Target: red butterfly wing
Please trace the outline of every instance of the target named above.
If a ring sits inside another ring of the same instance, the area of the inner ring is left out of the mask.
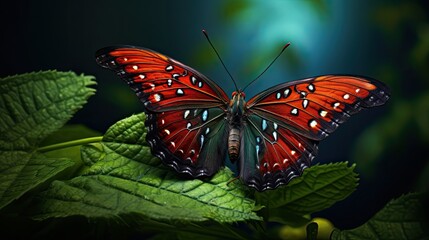
[[[310,165],[311,160],[317,153],[317,143],[326,137],[351,115],[356,113],[363,109],[384,104],[389,98],[388,88],[382,83],[372,79],[354,76],[326,75],[287,83],[275,86],[259,94],[248,101],[246,107],[247,120],[243,142],[242,166],[249,162],[246,169],[242,169],[242,177],[246,183],[260,190],[274,188],[282,184],[287,184],[294,176],[299,176],[304,168]],[[259,146],[256,140],[258,136],[261,140]],[[252,145],[259,149],[256,152]]]
[[[248,101],[247,106],[249,114],[255,114],[267,119],[274,121],[283,126],[313,140],[321,140],[334,131],[340,123],[344,122],[351,115],[358,112],[362,109],[382,105],[389,99],[388,90],[386,86],[382,83],[373,79],[354,76],[327,75],[281,84],[273,87],[259,94]]]
[[[122,46],[118,47],[110,47],[99,50],[96,54],[96,60],[99,65],[114,71],[133,89],[144,104],[147,115],[146,125],[148,129],[147,140],[151,147],[153,154],[162,159],[164,163],[172,167],[179,172],[187,174],[193,177],[209,176],[216,172],[221,165],[226,153],[226,147],[224,143],[227,137],[224,118],[229,100],[223,90],[205,76],[193,69],[171,58],[151,50],[129,46]]]
[[[147,110],[159,112],[170,110],[187,109],[194,106],[199,107],[218,107],[225,108],[229,101],[227,96],[222,89],[209,79],[197,71],[175,60],[154,51],[148,49],[129,46],[124,47],[110,47],[99,50],[96,54],[96,59],[97,63],[104,67],[115,71],[122,79],[126,81],[144,103]]]
[[[310,165],[312,160],[317,153],[317,141],[311,140],[300,135],[278,124],[255,115],[248,117],[246,122],[244,122],[240,158],[240,178],[248,185],[255,188],[260,191],[268,189],[273,189],[281,185],[286,184],[293,178],[301,175],[303,170]]]

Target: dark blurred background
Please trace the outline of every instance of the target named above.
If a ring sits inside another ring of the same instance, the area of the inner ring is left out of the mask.
[[[11,1],[2,3],[0,10],[2,55],[0,59],[0,77],[33,71],[55,69],[92,75],[97,78],[97,93],[81,111],[70,122],[84,124],[93,129],[103,132],[113,123],[134,113],[141,112],[143,106],[125,84],[112,73],[97,66],[94,60],[94,53],[97,49],[114,44],[127,44],[147,47],[168,55],[198,70],[215,81],[229,94],[234,90],[232,83],[200,31],[206,29],[225,62],[240,86],[244,86],[261,72],[287,41],[293,43],[275,64],[261,79],[246,90],[248,99],[257,92],[283,82],[324,74],[341,73],[371,76],[384,82],[391,88],[392,97],[386,106],[363,112],[353,117],[320,145],[320,152],[315,161],[322,163],[345,161],[357,164],[357,171],[360,175],[360,186],[349,198],[316,215],[330,219],[339,228],[352,228],[364,223],[390,200],[408,192],[429,189],[429,158],[427,150],[429,143],[429,2],[413,0],[404,1],[372,0],[348,1],[339,0],[273,1],[240,0],[204,1],[160,1],[60,1],[48,0],[44,1]]]

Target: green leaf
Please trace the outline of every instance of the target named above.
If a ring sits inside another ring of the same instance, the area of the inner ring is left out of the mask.
[[[29,191],[56,177],[59,173],[73,166],[77,162],[69,159],[72,149],[65,150],[60,154],[49,153],[45,155],[34,152],[35,147],[48,135],[62,126],[72,115],[78,109],[85,103],[87,98],[94,93],[94,89],[88,88],[88,86],[94,84],[93,77],[79,76],[71,72],[43,71],[45,72],[31,73],[7,77],[0,80],[0,174],[0,209]],[[79,158],[75,153],[74,158]]]
[[[288,211],[300,215],[304,215],[320,211],[331,206],[335,203],[349,196],[356,188],[358,180],[357,175],[353,170],[355,166],[348,167],[345,161],[340,163],[336,163],[324,165],[316,165],[306,169],[301,177],[294,179],[287,185],[276,190],[259,193],[254,193],[258,204],[266,206],[269,210],[268,214],[276,212],[281,207],[283,211]]]
[[[427,212],[427,203],[423,199],[423,195],[418,193],[411,193],[403,196],[391,201],[380,211],[375,215],[366,223],[361,226],[351,230],[345,230],[341,231],[337,230],[332,234],[332,239],[403,239],[427,239],[429,236],[429,218]]]
[[[0,149],[5,150],[28,150],[33,148],[43,139],[48,135],[62,126],[86,101],[89,96],[93,95],[95,90],[87,87],[94,84],[93,77],[80,75],[79,76],[72,72],[43,71],[6,77],[0,80],[0,110],[1,114],[0,123]]]
[[[47,158],[40,154],[31,154],[21,151],[9,151],[7,152],[0,152],[0,209],[7,205],[14,200],[20,197],[25,193],[52,178],[62,171],[74,165],[74,162],[70,160],[62,158]]]
[[[254,206],[254,201],[246,197],[246,193],[238,182],[227,184],[232,177],[232,172],[228,169],[223,169],[211,179],[205,180],[196,179],[190,180],[179,178],[174,171],[165,167],[160,160],[152,156],[145,140],[144,114],[139,114],[118,122],[108,130],[99,146],[92,146],[84,147],[82,156],[84,161],[91,166],[82,172],[83,175],[67,181],[55,181],[48,190],[40,194],[39,211],[34,218],[41,219],[79,215],[91,218],[121,218],[130,214],[137,215],[138,218],[168,221],[198,221],[215,220],[219,222],[232,222],[252,219],[257,220],[261,219],[253,212]]]

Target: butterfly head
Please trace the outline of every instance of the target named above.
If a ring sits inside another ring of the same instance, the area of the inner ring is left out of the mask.
[[[230,101],[230,110],[233,115],[237,115],[237,114],[241,115],[243,112],[243,111],[245,104],[245,94],[243,91],[239,90],[238,91],[234,91],[232,94],[232,98]]]
[[[241,90],[237,90],[239,91],[234,91],[232,94],[232,99],[240,97],[241,98],[244,100],[245,98],[245,93]]]

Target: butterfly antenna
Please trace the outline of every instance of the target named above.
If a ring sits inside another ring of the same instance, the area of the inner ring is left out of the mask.
[[[233,82],[237,91],[238,91],[238,88],[236,83],[234,79],[224,63],[220,56],[218,52],[212,43],[206,31],[204,30],[202,30],[202,31],[212,48],[216,54],[221,63],[228,74]]]
[[[249,86],[261,77],[273,64],[281,55],[284,51],[290,44],[291,43],[287,43],[282,49],[279,53],[273,60],[265,69],[262,73],[260,73],[257,77],[244,87],[242,91],[243,91]]]

